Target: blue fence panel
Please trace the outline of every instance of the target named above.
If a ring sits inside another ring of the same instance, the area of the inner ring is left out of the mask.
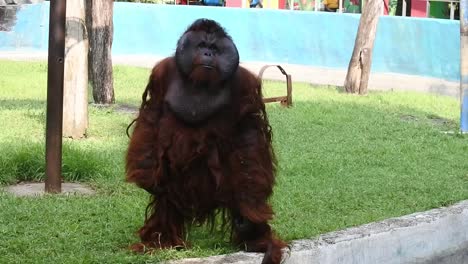
[[[318,67],[346,69],[350,60],[359,23],[360,15],[301,11],[190,6],[159,5],[116,2],[114,8],[114,29],[113,54],[140,55],[147,54],[163,56],[169,56],[174,53],[177,39],[194,20],[200,18],[210,18],[219,21],[233,38],[238,47],[242,61],[255,61],[300,64]],[[390,72],[433,77],[456,81],[460,81],[460,50],[459,21],[382,16],[379,21],[373,57],[372,72]],[[12,32],[0,32],[0,50],[21,50],[30,49],[47,51],[48,17],[49,3],[45,2],[41,4],[23,6],[17,13],[17,21]]]

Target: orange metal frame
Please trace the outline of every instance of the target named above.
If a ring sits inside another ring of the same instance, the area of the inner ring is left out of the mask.
[[[286,78],[286,94],[285,96],[275,97],[265,98],[262,100],[266,103],[276,102],[280,102],[282,106],[288,107],[292,106],[292,86],[291,75],[286,73],[286,71],[279,65],[266,65],[261,68],[261,69],[258,75],[259,79],[262,80],[263,75],[266,69],[270,67],[277,67]]]

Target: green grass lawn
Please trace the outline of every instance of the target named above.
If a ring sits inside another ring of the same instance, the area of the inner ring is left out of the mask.
[[[280,236],[287,240],[312,237],[322,233],[450,204],[468,198],[468,137],[444,131],[458,131],[459,110],[458,99],[407,92],[373,92],[363,97],[347,95],[335,89],[315,87],[299,83],[294,83],[294,107],[286,109],[271,103],[267,108],[274,133],[274,142],[279,161],[279,172],[272,202],[277,215],[272,224]],[[139,240],[134,233],[142,224],[148,196],[144,191],[124,182],[124,156],[128,142],[124,131],[134,115],[117,111],[116,108],[98,108],[90,106],[88,138],[81,140],[64,139],[63,154],[63,176],[68,181],[82,181],[92,186],[98,194],[87,197],[47,196],[40,198],[16,198],[0,190],[0,263],[142,263],[174,258],[205,256],[235,251],[227,242],[227,237],[217,230],[213,236],[204,228],[194,228],[187,237],[193,246],[188,250],[159,252],[153,255],[134,255],[126,250],[127,246]],[[46,81],[46,64],[34,63],[0,61],[0,186],[23,181],[37,181],[44,179],[44,144]],[[118,105],[138,105],[150,70],[120,66],[115,68],[115,92]],[[277,94],[282,83],[266,82],[266,95]]]

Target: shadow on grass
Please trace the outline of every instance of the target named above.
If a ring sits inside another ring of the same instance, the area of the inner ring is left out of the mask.
[[[46,106],[46,102],[45,100],[23,99],[0,99],[0,110],[44,110],[45,112]]]
[[[45,178],[45,142],[17,142],[13,143],[9,142],[7,143],[0,143],[0,165],[0,183],[5,184],[10,184],[22,181],[43,181]],[[84,148],[77,145],[63,143],[62,174],[64,181],[74,182],[77,181],[85,181],[98,178],[112,176],[112,171],[116,169],[111,166],[107,157],[106,150],[100,151]]]
[[[40,124],[45,126],[46,122],[46,117],[45,108],[44,111],[35,111],[37,112],[32,111],[28,111],[28,112],[24,114],[26,118],[33,120],[39,123]]]

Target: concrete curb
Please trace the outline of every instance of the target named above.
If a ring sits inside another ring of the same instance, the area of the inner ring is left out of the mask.
[[[284,264],[318,263],[323,264],[343,264],[347,263],[366,264],[396,264],[411,263],[416,264],[429,263],[447,264],[452,263],[457,264],[468,263],[468,200],[449,207],[440,208],[396,218],[392,218],[377,222],[325,234],[313,239],[297,240],[290,243],[291,247],[290,251],[285,253]],[[173,264],[203,264],[235,263],[240,264],[261,263],[264,254],[237,252],[239,253],[202,258],[187,259],[169,262]]]

